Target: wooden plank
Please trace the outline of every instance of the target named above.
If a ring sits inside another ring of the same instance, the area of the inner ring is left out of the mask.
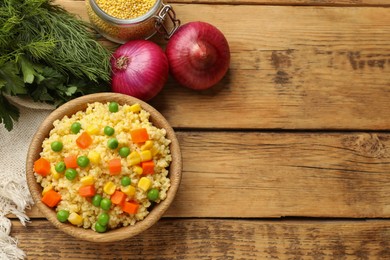
[[[174,80],[170,79],[165,89],[150,103],[164,114],[174,127],[196,128],[303,129],[348,129],[361,130],[366,129],[389,130],[390,126],[390,46],[390,14],[387,8],[353,8],[266,6],[236,6],[177,4],[175,10],[184,23],[201,19],[212,23],[224,32],[230,44],[232,57],[230,71],[218,86],[210,90],[199,92],[191,91],[178,86]],[[58,1],[71,11],[87,19],[83,2],[62,0]],[[241,18],[232,20],[239,13]],[[240,120],[230,120],[230,118],[240,118]]]
[[[388,134],[333,134],[299,133],[295,134],[265,133],[231,133],[193,133],[179,134],[183,155],[184,172],[183,181],[176,201],[168,214],[177,213],[183,216],[256,217],[291,216],[330,217],[390,217],[389,201],[390,181],[389,169],[390,161],[390,139]]]
[[[294,5],[307,6],[358,6],[362,7],[367,6],[390,6],[389,0],[212,0],[214,1],[206,0],[168,0],[170,1],[163,1],[168,4],[177,3],[209,3],[216,4],[214,3],[223,4],[245,4],[268,5],[289,5],[296,6]],[[72,0],[75,1],[86,1],[84,0]]]
[[[172,0],[167,2],[170,3],[207,3],[230,4],[243,4],[266,5],[278,5],[301,6],[344,6],[346,7],[351,6],[355,7],[357,6],[361,7],[372,6],[390,6],[390,3],[386,0],[325,0],[211,0],[213,1],[207,0]]]
[[[353,133],[349,134],[329,133],[267,133],[245,132],[178,132],[177,135],[181,146],[183,159],[183,178],[176,198],[165,216],[176,217],[202,217],[255,218],[291,216],[359,218],[390,218],[390,176],[389,172],[390,160],[390,134]],[[28,213],[32,217],[42,217],[36,209]]]
[[[197,6],[204,19],[214,24],[224,32],[231,46],[232,59],[229,73],[217,88],[198,93],[181,88],[172,81],[153,104],[164,113],[172,124],[179,127],[232,128],[343,129],[390,129],[390,91],[390,16],[387,9],[371,8],[319,8],[232,6]],[[190,11],[196,7],[185,6],[177,11],[188,21],[197,20],[197,16]],[[238,12],[248,18],[232,22],[230,17],[234,17]],[[240,118],[240,120],[229,120],[232,118]],[[382,17],[377,19],[374,15]]]
[[[274,221],[261,220],[251,221],[246,220],[196,219],[181,220],[169,219],[163,219],[145,233],[133,238],[115,243],[99,244],[77,240],[59,231],[46,221],[35,220],[26,227],[21,226],[18,221],[13,221],[12,235],[18,239],[20,248],[27,254],[27,259],[163,259],[274,259],[390,259],[390,221]]]

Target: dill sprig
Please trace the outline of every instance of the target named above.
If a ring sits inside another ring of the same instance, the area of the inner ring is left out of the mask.
[[[110,69],[109,58],[112,52],[96,41],[94,33],[90,25],[49,0],[0,0],[0,100],[5,100],[2,94],[15,95],[28,95],[36,101],[43,101],[58,105],[80,95],[109,90],[108,83],[110,79]],[[4,123],[5,127],[10,130],[13,126],[12,122],[18,120],[18,113],[17,108],[8,102],[1,102],[0,107],[0,123]]]

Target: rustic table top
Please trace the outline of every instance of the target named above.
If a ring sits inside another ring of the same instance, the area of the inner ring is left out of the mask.
[[[180,87],[172,78],[161,93],[149,102],[164,115],[174,128],[179,140],[183,158],[183,178],[177,197],[161,221],[143,234],[127,240],[109,244],[99,244],[77,240],[57,230],[34,208],[28,213],[32,221],[25,227],[15,218],[11,235],[17,238],[28,259],[261,259],[265,258],[292,259],[390,259],[390,0],[175,0],[169,2],[183,23],[200,20],[213,24],[224,33],[230,45],[232,58],[229,72],[219,85],[206,91],[196,92]],[[84,0],[56,0],[66,9],[87,19]]]

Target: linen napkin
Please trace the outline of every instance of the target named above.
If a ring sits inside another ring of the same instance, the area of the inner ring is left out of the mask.
[[[29,220],[28,216],[25,214],[25,210],[32,206],[33,202],[28,188],[25,173],[25,165],[28,148],[33,136],[40,124],[51,111],[51,106],[35,104],[27,101],[19,100],[15,104],[15,100],[11,100],[20,110],[20,119],[15,123],[12,131],[7,131],[2,123],[0,126],[0,259],[23,259],[26,255],[18,246],[18,242],[16,238],[10,236],[11,226],[11,221],[7,216],[11,214],[15,215],[24,226]]]

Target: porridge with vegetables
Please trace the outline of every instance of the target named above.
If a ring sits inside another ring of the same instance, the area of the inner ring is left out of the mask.
[[[166,130],[155,127],[149,120],[150,114],[138,104],[126,105],[120,105],[115,102],[100,103],[89,103],[85,111],[80,111],[69,117],[65,117],[53,123],[54,127],[50,132],[49,137],[43,141],[40,158],[34,162],[34,172],[37,182],[43,187],[42,202],[48,206],[56,209],[58,222],[68,222],[79,227],[90,228],[99,233],[124,226],[133,225],[147,216],[153,205],[165,199],[170,185],[167,169],[172,159],[169,146],[171,142],[166,136]]]

